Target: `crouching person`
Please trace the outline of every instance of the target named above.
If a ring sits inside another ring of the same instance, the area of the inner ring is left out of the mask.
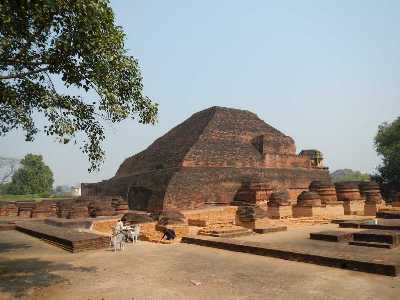
[[[174,230],[172,229],[167,228],[164,230],[164,234],[160,241],[161,242],[164,238],[169,241],[174,240],[176,238],[176,234]]]

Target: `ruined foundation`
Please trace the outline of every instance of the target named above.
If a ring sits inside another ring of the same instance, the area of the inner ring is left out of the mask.
[[[297,204],[293,206],[293,217],[297,218],[298,217],[305,217],[324,216],[324,210],[321,204],[321,202],[320,198],[318,194],[314,192],[308,192],[304,191],[306,192],[301,193],[298,198],[297,200]]]
[[[286,190],[282,192],[278,192],[272,193],[270,199],[268,203],[268,216],[273,219],[289,218],[293,216],[293,213],[290,199],[289,194]]]

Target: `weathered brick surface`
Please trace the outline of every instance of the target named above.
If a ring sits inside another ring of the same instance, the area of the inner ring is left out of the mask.
[[[341,182],[335,183],[336,190],[337,194],[337,199],[340,201],[351,201],[355,200],[357,201],[361,199],[362,199],[360,192],[359,186],[359,182],[354,181],[351,181],[347,182]]]
[[[321,206],[321,200],[319,194],[318,194],[314,192],[307,191],[303,191],[298,197],[297,205],[300,206]]]
[[[344,211],[345,215],[363,215],[364,213],[364,205],[365,201],[363,200],[354,200],[350,201],[344,201],[343,203]]]
[[[173,209],[196,209],[208,204],[222,204],[226,205],[231,204],[244,182],[259,182],[269,186],[269,190],[263,197],[261,192],[255,198],[267,198],[273,190],[287,189],[291,198],[296,198],[300,192],[306,190],[312,180],[329,180],[329,174],[326,169],[313,166],[310,157],[302,155],[296,155],[294,141],[289,137],[264,122],[251,112],[218,107],[212,107],[196,114],[158,139],[145,150],[125,160],[113,178],[96,184],[82,184],[82,196],[87,197],[102,195],[119,195],[129,202],[129,208],[137,210],[158,211]]]
[[[296,205],[294,206],[293,207],[293,217],[297,218],[304,217],[321,217],[325,216],[325,211],[324,207],[320,206],[300,206]]]
[[[0,216],[10,216],[14,217],[18,215],[18,208],[15,202],[1,202],[0,200]]]
[[[312,181],[310,185],[309,190],[318,193],[320,197],[322,203],[326,203],[337,202],[337,196],[336,192],[335,185],[329,181]]]
[[[66,228],[61,228],[56,226],[52,226],[39,221],[25,221],[16,223],[16,229],[22,232],[39,238],[56,246],[58,246],[68,251],[75,252],[105,248],[109,246],[109,237],[95,234],[86,232],[80,232],[74,229]]]
[[[379,203],[365,202],[364,207],[364,215],[367,216],[375,216],[377,212],[381,210],[381,209],[385,209],[386,207],[384,203]]]
[[[272,193],[268,202],[268,207],[269,207],[290,206],[291,202],[290,200],[289,193],[286,191],[279,191],[281,192],[276,192]]]
[[[290,218],[293,216],[292,206],[288,205],[290,206],[268,206],[268,216],[273,219]]]
[[[236,215],[238,207],[234,206],[222,206],[220,207],[212,207],[203,209],[191,210],[186,210],[181,212],[185,217],[187,221],[190,226],[195,226],[204,227],[212,225],[221,224],[235,224]]]
[[[369,204],[370,208],[372,210],[372,206],[377,205],[378,205],[382,206],[383,202],[384,202],[381,193],[379,184],[376,183],[371,181],[367,181],[365,182],[361,182],[359,185],[361,196],[366,200],[366,204]],[[369,213],[373,211],[371,210],[371,211]]]
[[[323,212],[324,216],[329,217],[336,217],[343,216],[344,214],[344,210],[343,203],[341,202],[330,202],[322,205],[323,209]]]

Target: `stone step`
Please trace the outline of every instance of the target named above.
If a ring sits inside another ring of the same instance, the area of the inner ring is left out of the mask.
[[[334,231],[322,231],[320,232],[310,233],[310,239],[316,240],[320,240],[333,242],[337,242],[348,241],[352,239],[353,234],[352,232]]]
[[[356,242],[366,242],[379,243],[390,244],[394,246],[396,246],[400,244],[400,232],[396,231],[384,230],[364,230],[366,231],[357,232],[353,234],[353,240]]]
[[[86,232],[82,232],[72,229],[53,226],[46,224],[42,221],[27,221],[25,222],[16,222],[16,230],[40,239],[46,242],[71,252],[79,252],[88,250],[101,249],[109,246],[109,237]]]
[[[4,231],[15,230],[16,228],[15,224],[9,223],[1,223],[0,226],[0,231]]]
[[[395,247],[394,245],[386,243],[371,242],[357,241],[353,241],[349,242],[350,245],[361,246],[369,247],[382,248],[391,249]]]
[[[230,238],[245,236],[253,234],[254,233],[250,230],[246,230],[248,231],[236,232],[228,233],[230,232],[221,233],[217,233],[209,234],[209,236],[217,237]]]
[[[217,230],[211,230],[208,232],[216,234],[233,233],[240,233],[246,231],[247,233],[248,229],[246,228],[240,227],[238,228],[224,228],[220,230],[216,229]]]
[[[285,231],[287,230],[287,226],[271,226],[269,227],[261,228],[257,228],[253,229],[254,232],[259,234],[263,234],[277,232]]]
[[[201,235],[217,237],[223,237],[228,238],[244,236],[249,235],[253,233],[252,230],[243,227],[235,226],[233,227],[226,227],[211,229],[207,230],[207,229],[202,230],[198,233]]]

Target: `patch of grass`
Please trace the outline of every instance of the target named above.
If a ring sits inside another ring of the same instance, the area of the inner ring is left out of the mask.
[[[0,194],[0,201],[35,201],[39,202],[43,200],[43,199],[62,200],[67,198],[71,198],[71,197],[55,195],[32,194],[23,195],[5,194]]]

